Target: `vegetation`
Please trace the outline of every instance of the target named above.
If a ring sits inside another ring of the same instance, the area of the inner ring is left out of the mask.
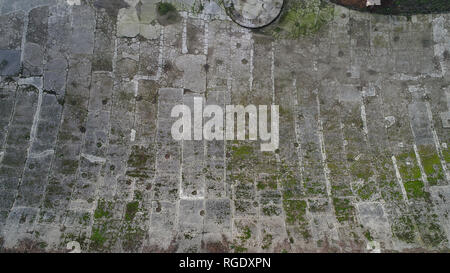
[[[353,176],[354,176],[365,181],[368,181],[370,177],[374,174],[371,167],[370,162],[369,160],[360,160],[358,161],[354,161],[351,165],[350,170]]]
[[[159,2],[157,5],[157,13],[158,17],[157,19],[158,23],[164,26],[166,26],[180,21],[180,16],[176,8],[173,4],[164,2]]]
[[[419,147],[419,154],[421,159],[425,174],[427,175],[427,179],[430,185],[431,186],[438,185],[441,181],[445,180],[444,175],[439,156],[433,146],[428,145]]]
[[[333,198],[333,202],[335,209],[336,217],[339,222],[353,222],[354,218],[353,219],[354,208],[349,199],[342,198]]]
[[[392,231],[395,236],[400,240],[409,243],[414,243],[415,241],[416,236],[415,229],[413,222],[410,216],[402,216],[394,221],[392,225]]]
[[[313,34],[319,31],[326,24],[333,19],[334,13],[334,7],[325,1],[319,0],[312,0],[308,1],[291,1],[285,6],[287,6],[280,18],[277,25],[273,30],[272,35],[278,38],[285,38],[296,39],[302,36]]]
[[[128,221],[132,221],[134,218],[136,213],[137,213],[139,207],[139,203],[138,201],[135,201],[128,203],[126,207],[125,220]]]
[[[361,185],[362,186],[357,187],[357,193],[361,200],[366,201],[370,200],[371,198],[376,192],[377,191],[376,186],[374,182],[367,182]]]
[[[307,206],[306,201],[302,200],[284,200],[284,207],[286,215],[286,222],[289,224],[294,224],[298,221],[300,222],[305,220],[306,210]]]
[[[230,248],[234,250],[235,253],[239,253],[246,252],[248,249],[245,247],[244,246],[247,241],[252,237],[252,232],[249,226],[246,226],[242,227],[242,235],[238,237],[238,240],[235,240],[233,245],[230,246]]]
[[[263,238],[262,243],[262,244],[261,248],[264,249],[268,249],[272,244],[273,236],[271,234],[267,233],[266,233]]]
[[[233,157],[237,157],[237,159],[244,159],[249,155],[253,153],[253,147],[251,146],[244,145],[240,146],[233,146],[232,149],[233,153]]]
[[[112,212],[113,206],[112,202],[106,202],[105,200],[101,199],[98,202],[97,208],[96,209],[94,213],[94,217],[95,219],[104,218],[109,218],[112,216]]]
[[[417,159],[413,150],[410,151],[399,155],[398,158],[399,171],[403,180],[405,181],[412,180],[418,180],[421,178],[421,174],[420,169],[416,162],[417,162]]]
[[[161,2],[157,4],[157,8],[158,14],[162,16],[166,15],[170,12],[174,12],[176,11],[176,7],[173,4],[164,2]]]
[[[370,232],[371,231],[366,231],[364,234],[364,235],[368,241],[373,241],[374,240]]]
[[[425,198],[427,197],[427,193],[424,190],[424,184],[422,181],[418,180],[414,180],[412,181],[408,181],[404,183],[404,185],[408,198],[414,198],[416,199],[421,198]]]
[[[102,247],[106,241],[107,240],[105,232],[106,231],[102,228],[93,228],[92,234],[91,237],[91,246],[96,249]]]

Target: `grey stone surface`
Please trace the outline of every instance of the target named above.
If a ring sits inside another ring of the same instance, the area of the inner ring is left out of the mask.
[[[252,28],[257,28],[265,26],[269,24],[275,20],[281,12],[283,5],[284,0],[266,0],[262,1],[254,0],[227,0],[223,2],[228,9],[227,11],[230,17],[234,20],[239,24],[245,27]]]
[[[3,76],[16,76],[19,74],[20,70],[20,53],[22,52],[15,50],[0,50],[0,75]]]
[[[0,41],[0,49],[4,50],[8,49],[12,49],[12,50],[21,48],[22,37],[24,28],[24,23],[25,19],[24,18],[25,14],[21,11],[4,14],[0,14],[0,24],[2,27],[0,30],[1,37],[5,37]]]
[[[366,14],[331,5],[331,19],[319,29],[294,39],[283,39],[266,29],[255,33],[232,22],[217,2],[170,0],[178,10],[177,21],[160,23],[155,0],[79,1],[56,0],[16,1],[2,0],[0,6],[0,236],[3,251],[66,251],[67,242],[78,241],[83,252],[367,252],[448,251],[450,235],[449,208],[449,124],[450,91],[448,50],[450,43],[450,18],[448,14],[417,15],[410,17]],[[171,116],[172,107],[182,104],[193,107],[194,98],[202,98],[204,105],[280,105],[280,146],[275,153],[260,152],[261,141],[175,141],[171,135],[172,124],[178,119]]]
[[[45,7],[39,7],[31,10],[28,16],[27,33],[25,39],[25,43],[23,51],[23,72],[22,72],[24,76],[39,76],[43,75],[43,66],[45,46],[47,42],[49,9],[46,5]]]

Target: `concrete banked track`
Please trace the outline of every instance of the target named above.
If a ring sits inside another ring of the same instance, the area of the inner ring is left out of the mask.
[[[326,8],[329,20],[318,28],[311,22],[307,26],[314,30],[293,40],[274,35],[280,31],[276,27],[283,15],[271,25],[273,31],[246,29],[231,20],[215,1],[172,0],[178,11],[157,9],[157,0],[64,1],[60,0],[0,0],[0,248],[4,251],[66,251],[67,242],[77,241],[83,252],[333,252],[449,251],[450,172],[450,14],[388,16],[359,12],[326,2],[310,1]],[[170,109],[179,104],[193,105],[194,97],[203,97],[206,104],[227,105],[280,105],[280,146],[276,152],[260,152],[260,141],[176,141],[172,139]],[[293,0],[285,3],[286,13],[290,8]]]

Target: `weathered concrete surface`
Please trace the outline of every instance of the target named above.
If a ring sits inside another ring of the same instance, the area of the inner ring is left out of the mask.
[[[251,0],[250,1],[246,0],[227,0],[223,2],[231,19],[242,26],[252,28],[258,28],[263,27],[271,23],[280,15],[283,5],[283,0],[267,0],[263,1]]]
[[[16,50],[0,50],[0,75],[3,76],[18,76],[20,69],[20,51]]]
[[[408,18],[364,14],[333,5],[331,21],[295,40],[278,39],[242,28],[226,18],[224,11],[214,2],[171,0],[180,10],[179,18],[159,24],[155,0],[76,1],[50,0],[2,0],[0,6],[0,246],[4,251],[66,251],[67,242],[78,241],[83,252],[336,252],[448,251],[450,235],[450,149],[450,18],[449,14],[419,15]],[[176,119],[170,116],[171,107],[180,104],[193,105],[194,97],[202,97],[205,104],[280,105],[280,148],[274,153],[261,153],[259,141],[174,141],[171,136],[171,128]]]

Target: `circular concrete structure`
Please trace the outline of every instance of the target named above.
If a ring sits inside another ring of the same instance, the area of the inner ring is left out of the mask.
[[[281,12],[283,6],[284,0],[225,0],[224,2],[228,16],[235,22],[240,25],[247,28],[260,28],[268,25],[274,21],[278,17]]]

